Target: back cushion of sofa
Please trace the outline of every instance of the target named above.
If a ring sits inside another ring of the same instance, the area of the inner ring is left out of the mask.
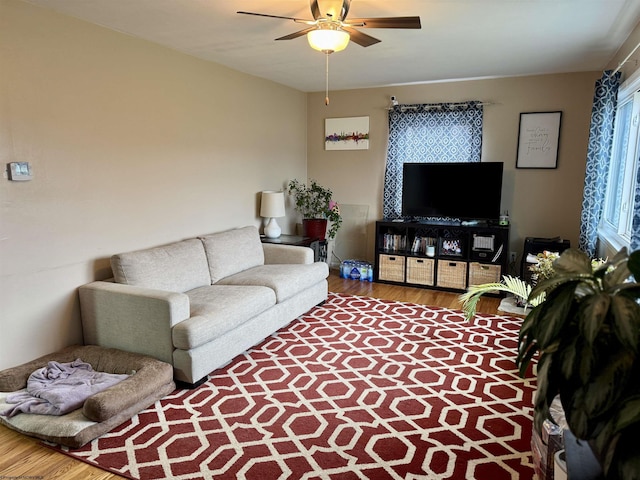
[[[212,284],[216,283],[221,279],[259,265],[264,265],[264,252],[257,227],[249,226],[200,237],[204,246],[209,265],[209,270]]]
[[[185,292],[189,290],[211,284],[207,260],[202,243],[199,239],[194,238],[163,246],[115,255],[111,259],[111,264],[116,282],[148,288],[179,292]]]

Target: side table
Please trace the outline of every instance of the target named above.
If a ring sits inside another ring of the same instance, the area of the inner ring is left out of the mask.
[[[305,246],[311,248],[314,252],[314,261],[326,261],[327,257],[327,240],[320,240],[315,237],[307,237],[294,235],[283,234],[276,238],[271,238],[261,235],[261,239],[262,243],[267,243],[288,245],[301,246]]]

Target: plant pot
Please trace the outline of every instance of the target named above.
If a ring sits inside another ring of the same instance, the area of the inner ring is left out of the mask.
[[[303,219],[303,235],[307,237],[314,238],[321,240],[324,240],[326,236],[327,224],[328,223],[326,219]]]

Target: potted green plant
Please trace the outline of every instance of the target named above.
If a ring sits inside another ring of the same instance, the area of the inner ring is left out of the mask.
[[[523,376],[535,354],[539,353],[537,372],[538,390],[535,403],[535,425],[539,430],[545,419],[550,418],[549,409],[554,398],[559,395],[569,427],[576,438],[588,441],[601,464],[607,479],[640,479],[640,450],[636,444],[640,431],[640,361],[637,356],[640,345],[640,283],[640,250],[628,255],[625,248],[612,259],[594,267],[590,258],[580,250],[568,249],[553,264],[553,274],[533,288],[529,296],[530,300],[544,294],[546,298],[531,310],[524,320],[520,331],[517,364]]]
[[[332,199],[333,193],[330,189],[319,185],[315,180],[311,180],[308,186],[295,179],[289,182],[288,187],[288,193],[294,197],[295,207],[303,216],[303,227],[305,236],[316,237],[320,239],[324,239],[326,235],[330,239],[334,239],[341,225],[342,220],[338,204]],[[326,231],[328,222],[330,224],[328,232]]]
[[[534,299],[528,300],[533,286],[519,278],[508,275],[503,275],[501,282],[489,283],[474,285],[470,285],[465,293],[460,295],[459,297],[465,317],[469,321],[475,316],[477,305],[481,296],[488,293],[501,292],[509,293],[515,297],[518,305],[522,305],[525,313],[528,308],[538,305],[544,298],[544,294]]]
[[[523,313],[526,313],[529,308],[539,305],[545,298],[544,292],[534,298],[529,299],[533,286],[537,283],[551,277],[554,274],[553,263],[560,255],[556,252],[545,251],[536,255],[537,263],[533,264],[528,267],[532,274],[532,283],[529,283],[522,279],[505,274],[500,282],[474,285],[470,285],[465,293],[459,296],[459,300],[462,304],[466,319],[471,320],[476,312],[476,308],[481,296],[487,293],[503,292],[513,295],[516,301],[516,305],[523,308]],[[595,268],[601,264],[601,260],[591,262]]]

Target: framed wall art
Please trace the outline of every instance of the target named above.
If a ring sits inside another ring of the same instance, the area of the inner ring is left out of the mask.
[[[527,112],[520,115],[516,168],[552,169],[557,168],[557,160],[559,145],[559,140],[562,112],[557,110],[552,112]]]
[[[369,116],[361,117],[335,118],[329,118],[325,119],[325,150],[364,150],[369,149]]]

